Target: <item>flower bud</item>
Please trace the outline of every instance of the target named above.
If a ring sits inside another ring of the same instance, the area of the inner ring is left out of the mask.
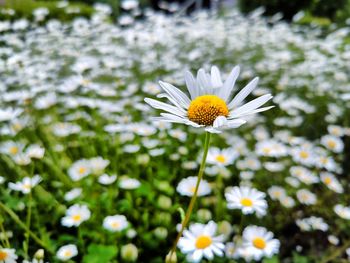
[[[165,259],[165,262],[168,263],[177,263],[177,257],[176,252],[173,252],[173,254],[171,250],[167,255]]]
[[[38,260],[40,260],[44,259],[44,249],[40,249],[36,251],[34,255],[34,258]]]
[[[166,196],[162,195],[160,197],[159,195],[158,202],[158,206],[163,209],[166,210],[170,209],[172,205],[172,202],[170,198]]]
[[[121,256],[123,260],[128,261],[135,262],[137,260],[138,256],[138,251],[137,247],[133,244],[129,243],[131,244],[129,244],[122,246],[121,251]]]
[[[199,209],[197,212],[198,220],[202,222],[206,222],[212,219],[212,213],[207,209]]]
[[[162,240],[164,240],[168,235],[168,230],[164,227],[157,227],[154,231],[155,236],[159,239]]]

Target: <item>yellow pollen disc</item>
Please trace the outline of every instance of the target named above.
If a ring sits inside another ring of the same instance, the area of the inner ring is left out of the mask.
[[[266,247],[266,243],[264,239],[260,237],[258,237],[254,239],[253,242],[254,247],[258,249],[262,249],[261,250],[265,248]]]
[[[75,221],[76,222],[81,220],[81,215],[77,214],[78,215],[74,215],[72,218],[74,222]]]
[[[85,167],[81,167],[78,169],[78,173],[81,174],[82,174],[86,172],[86,168]]]
[[[188,109],[188,119],[198,124],[208,126],[212,125],[216,118],[220,116],[224,116],[226,117],[230,114],[227,106],[224,100],[215,95],[202,95],[193,100],[190,105]]]
[[[216,161],[218,161],[220,163],[224,163],[226,161],[226,157],[223,155],[218,155],[217,157],[216,155],[216,159],[215,157]]]
[[[327,185],[329,185],[332,181],[333,180],[329,177],[327,177],[324,179],[324,183]]]
[[[247,207],[251,207],[253,204],[252,200],[248,198],[242,198],[240,202],[241,204],[242,205]]]
[[[305,159],[309,157],[309,154],[305,151],[301,151],[300,153],[300,157],[304,159]]]
[[[18,151],[18,147],[14,146],[12,147],[10,147],[9,152],[14,155],[18,153],[19,149]]]
[[[190,190],[189,188],[190,192],[194,193],[196,188],[194,185],[192,188],[191,186]]]
[[[4,251],[0,251],[0,260],[6,260],[8,256],[8,254]]]
[[[263,153],[268,154],[272,151],[271,150],[270,148],[263,148]]]
[[[114,222],[110,224],[112,225],[111,226],[114,228],[118,228],[120,226],[119,222]]]
[[[328,144],[328,147],[332,149],[335,148],[336,144],[334,141],[328,141],[327,146]]]
[[[200,236],[199,236],[196,241],[195,245],[197,249],[204,249],[211,245],[212,244],[212,240],[211,237],[204,235]]]
[[[70,257],[72,255],[71,251],[68,251],[68,250],[64,252],[64,256],[66,257]]]

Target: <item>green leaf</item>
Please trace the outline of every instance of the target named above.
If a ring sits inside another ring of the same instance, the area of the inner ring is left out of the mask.
[[[107,263],[111,261],[117,254],[118,251],[116,246],[108,246],[96,244],[91,244],[88,248],[88,253],[83,258],[83,263]]]
[[[300,254],[294,253],[293,254],[293,263],[309,263],[309,261],[307,257],[299,255]]]
[[[279,260],[277,256],[275,256],[270,258],[266,258],[261,262],[266,263],[279,263]]]

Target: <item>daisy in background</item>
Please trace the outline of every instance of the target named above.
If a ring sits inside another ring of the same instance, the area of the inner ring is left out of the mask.
[[[178,245],[182,253],[187,254],[187,260],[190,262],[200,262],[203,257],[209,260],[213,260],[215,254],[216,255],[222,257],[224,254],[225,245],[223,243],[223,235],[215,236],[217,229],[217,223],[211,221],[206,224],[195,223],[189,226],[189,230],[185,230],[183,233],[183,237],[180,238]]]
[[[78,255],[78,251],[77,246],[73,244],[68,244],[70,245],[66,245],[59,248],[56,254],[56,256],[59,260],[63,261],[67,261],[74,257]]]
[[[260,217],[266,215],[266,210],[268,206],[265,197],[265,193],[259,191],[253,188],[245,186],[238,187],[236,186],[226,192],[225,195],[227,202],[227,207],[230,209],[240,209],[244,215],[249,214],[256,213]]]
[[[33,178],[27,177],[23,178],[23,180],[15,183],[10,182],[8,186],[9,186],[9,188],[15,191],[19,191],[23,193],[23,194],[27,194],[31,192],[32,188],[33,188],[40,183],[42,179],[41,176],[37,175],[36,175],[32,177]]]
[[[242,236],[243,239],[242,246],[238,253],[242,252],[246,254],[247,251],[249,255],[245,255],[247,257],[256,260],[260,260],[264,257],[271,257],[279,251],[280,244],[279,240],[273,238],[274,234],[266,229],[267,228],[256,226],[249,226],[244,229]]]
[[[239,74],[239,67],[237,66],[232,70],[225,82],[222,81],[219,70],[216,66],[213,66],[210,73],[206,73],[204,69],[199,69],[197,75],[196,80],[190,72],[185,72],[185,79],[187,88],[189,92],[190,97],[174,86],[168,83],[160,81],[159,83],[161,87],[165,92],[158,95],[157,98],[167,98],[171,104],[164,103],[150,98],[145,98],[145,102],[154,108],[165,111],[167,113],[161,113],[161,117],[155,117],[154,120],[168,122],[185,124],[197,128],[202,128],[211,133],[220,133],[223,129],[237,128],[246,122],[245,117],[252,114],[268,110],[273,107],[267,107],[259,108],[273,97],[269,94],[263,95],[247,103],[242,105],[243,100],[255,89],[258,83],[258,78],[254,79],[243,88],[232,100],[231,95],[237,78]]]
[[[103,223],[103,227],[108,230],[112,232],[118,232],[123,230],[127,228],[129,224],[125,216],[123,215],[114,215],[112,216],[108,216],[104,219]]]
[[[194,193],[197,180],[197,177],[195,176],[190,176],[192,177],[188,177],[181,180],[176,189],[178,193],[179,193],[184,196],[193,196],[193,192]],[[203,196],[207,195],[211,193],[211,188],[209,184],[206,180],[202,179],[200,183],[199,188],[197,194],[197,196]]]
[[[64,216],[61,220],[61,224],[64,226],[69,227],[75,226],[76,227],[80,225],[83,222],[89,219],[91,215],[91,213],[87,206],[86,205],[82,205],[76,204],[72,206],[71,206],[67,209],[65,217]]]
[[[209,148],[207,159],[207,163],[214,165],[223,166],[227,166],[233,163],[238,156],[239,156],[238,152],[234,149],[230,147],[230,148],[223,149],[219,150],[221,149],[214,147],[210,147],[212,148]]]
[[[82,159],[73,163],[71,167],[68,170],[68,174],[73,181],[78,181],[87,176],[92,172],[89,160],[83,159]]]
[[[299,189],[296,194],[297,198],[298,199],[300,203],[307,205],[312,205],[316,204],[317,200],[317,199],[316,195],[309,191],[310,190],[304,189]]]
[[[347,207],[343,205],[339,204],[338,204],[334,206],[334,212],[340,217],[347,220],[350,220],[350,207]]]
[[[15,254],[16,250],[15,249],[5,248],[0,248],[0,262],[3,263],[16,263],[17,261],[18,256]]]
[[[326,135],[321,138],[321,144],[327,148],[328,149],[336,153],[338,153],[342,152],[344,148],[344,144],[342,140],[336,136],[330,135]]]
[[[321,181],[331,190],[337,193],[341,193],[340,194],[344,192],[344,188],[343,187],[336,177],[332,174],[328,172],[321,172],[320,177],[321,177]]]

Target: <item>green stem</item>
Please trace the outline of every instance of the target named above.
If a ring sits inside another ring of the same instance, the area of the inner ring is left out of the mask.
[[[16,223],[30,235],[35,242],[44,248],[49,252],[53,254],[54,254],[54,250],[53,252],[40,238],[29,229],[27,228],[26,224],[22,222],[13,210],[8,207],[3,203],[0,200],[0,208],[2,208]]]
[[[335,259],[343,254],[350,245],[350,240],[349,240],[343,244],[343,246],[337,249],[334,249],[332,253],[328,256],[323,258],[320,262],[321,263],[335,262]]]
[[[3,222],[0,222],[0,229],[4,236],[4,243],[5,247],[10,248],[10,243],[6,232],[4,227]]]
[[[195,202],[197,198],[197,194],[200,183],[204,173],[206,161],[210,143],[210,139],[211,135],[209,132],[206,132],[205,140],[204,145],[204,151],[200,167],[198,174],[197,180],[194,192],[187,210],[186,213],[184,220],[183,220],[181,229],[176,238],[172,248],[170,252],[170,257],[171,259],[173,254],[176,250],[176,249],[178,242],[182,235],[184,230],[186,227],[190,219]]]
[[[27,230],[25,244],[25,256],[27,260],[29,258],[28,253],[29,244],[30,236],[29,232],[30,232],[31,219],[32,209],[32,192],[31,190],[28,194],[28,198],[27,213],[26,224]]]

